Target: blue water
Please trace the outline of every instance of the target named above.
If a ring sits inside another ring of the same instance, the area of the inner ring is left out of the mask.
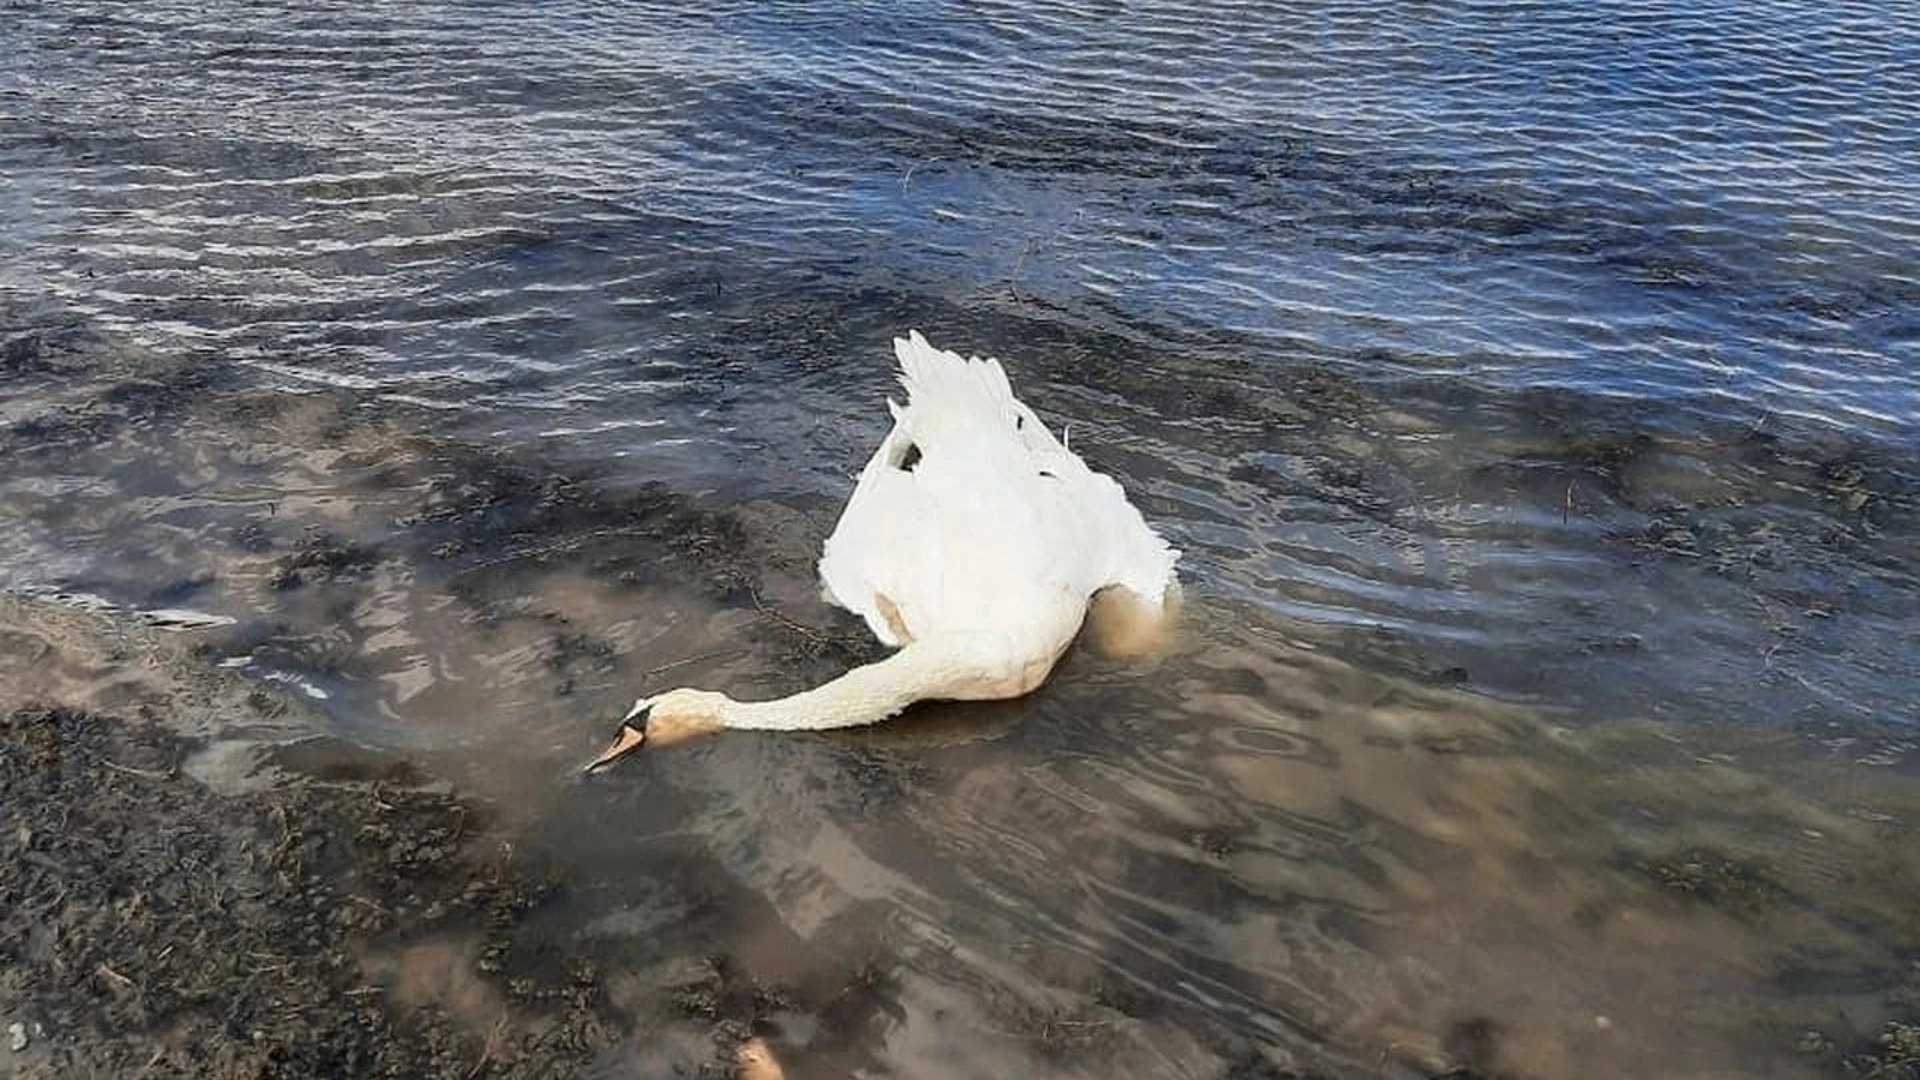
[[[180,330],[340,351],[302,363],[436,401],[497,401],[502,413],[634,396],[617,369],[680,355],[672,320],[704,312],[710,280],[759,296],[926,291],[958,302],[1007,291],[1080,324],[1227,342],[1269,364],[1330,360],[1375,377],[1413,368],[1511,385],[1553,384],[1746,419],[1758,408],[1890,439],[1913,439],[1919,379],[1914,370],[1920,28],[1875,4],[1423,4],[1417,5],[978,5],[898,9],[892,5],[410,5],[395,9],[121,8],[15,5],[6,80],[16,221],[81,249],[51,276],[110,312],[195,291]],[[114,211],[137,213],[155,232],[130,238]],[[45,145],[49,128],[81,145]]]
[[[1367,846],[1429,773],[1368,763],[1378,744],[1354,734],[1323,755],[1353,818],[1318,802],[1263,817],[1243,805],[1318,776],[1235,771],[1273,725],[1234,726],[1305,684],[1338,703],[1348,684],[1274,652],[1305,647],[1369,673],[1540,708],[1570,731],[1629,721],[1790,735],[1842,758],[1874,732],[1910,732],[1920,691],[1912,617],[1920,598],[1920,19],[1893,4],[1768,2],[1294,3],[105,3],[14,0],[0,8],[0,339],[84,326],[99,355],[205,358],[288,398],[330,389],[412,429],[594,474],[615,490],[658,481],[693,497],[824,527],[885,421],[889,337],[916,326],[941,345],[1002,356],[1021,392],[1129,489],[1176,545],[1204,647],[1164,679],[1220,729],[1157,697],[1048,699],[1061,741],[969,763],[924,836],[865,836],[927,893],[928,922],[974,895],[928,868],[988,851],[983,894],[1034,911],[1038,938],[1106,945],[1123,976],[1266,1037],[1356,1002],[1293,970],[1346,931],[1313,923],[1269,968],[1236,952],[1248,928],[1195,906],[1153,911],[1154,873],[1086,930],[1038,856],[990,838],[1062,812],[1023,783],[1080,793],[1106,829],[1054,858],[1118,850],[1143,866],[1224,815],[1311,869],[1233,865],[1281,895],[1383,893],[1347,912],[1441,933],[1400,905],[1394,869],[1353,870],[1317,827]],[[366,679],[389,727],[339,712],[343,730],[411,747],[391,725],[451,706],[418,706],[419,649],[452,640],[531,686],[550,674],[530,647],[515,652],[423,600],[406,649],[372,615],[311,614],[205,554],[297,472],[193,458],[221,438],[218,418],[198,417],[170,451],[193,460],[157,480],[130,466],[124,445],[22,465],[0,483],[0,584],[80,589],[137,607],[167,581],[214,582],[185,599],[245,622],[305,619],[392,670]],[[744,851],[729,870],[779,882],[820,853],[765,855],[740,819],[811,813],[783,788],[691,830]],[[352,519],[384,541],[404,514],[317,482],[299,493],[330,530]],[[734,749],[696,803],[759,769],[788,780],[835,752]],[[0,421],[17,426],[69,405],[49,378],[0,388]],[[649,646],[697,655],[730,635],[725,612]],[[1162,722],[1176,748],[1096,726],[1096,715]],[[815,536],[798,529],[782,550],[799,596]],[[1872,767],[1911,768],[1912,742],[1873,743]],[[1558,798],[1559,784],[1495,786],[1515,804]],[[559,587],[529,569],[516,603],[534,605]],[[139,452],[160,455],[176,434],[156,426]],[[1431,805],[1482,804],[1442,784]]]

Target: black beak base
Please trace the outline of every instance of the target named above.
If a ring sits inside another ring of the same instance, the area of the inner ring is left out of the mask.
[[[643,709],[622,720],[605,749],[584,767],[583,772],[589,774],[596,773],[645,745],[647,733],[646,728],[650,709]]]

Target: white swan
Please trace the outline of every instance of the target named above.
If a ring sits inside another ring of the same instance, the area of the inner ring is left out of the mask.
[[[1021,696],[1039,686],[1080,629],[1095,592],[1120,589],[1138,614],[1160,618],[1175,587],[1176,552],[1150,528],[1113,479],[1094,471],[1048,431],[1033,411],[1015,397],[999,361],[940,351],[915,332],[894,342],[908,401],[904,408],[888,400],[895,424],[864,469],[818,564],[827,599],[862,616],[879,641],[899,651],[808,691],[777,700],[745,703],[711,691],[677,689],[636,701],[607,748],[586,767],[590,772],[646,744],[660,745],[723,729],[816,730],[872,724],[924,699],[982,700]]]

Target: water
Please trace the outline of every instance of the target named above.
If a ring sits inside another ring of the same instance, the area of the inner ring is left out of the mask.
[[[1870,1034],[1914,950],[1912,844],[1920,352],[1920,23],[1869,4],[1093,4],[894,5],[8,5],[0,13],[0,340],[6,343],[0,582],[86,594],[127,609],[186,608],[236,620],[207,638],[224,662],[309,692],[346,738],[421,753],[506,805],[578,882],[556,919],[639,969],[654,937],[738,957],[763,978],[814,986],[862,969],[871,1016],[788,1018],[788,1050],[830,1074],[1208,1076],[1255,1062],[1417,1069],[1493,1021],[1501,1068],[1543,1077],[1828,1068],[1791,1045],[1843,1007]],[[1041,696],[1001,708],[943,709],[858,738],[716,740],[588,788],[559,781],[628,697],[663,680],[777,694],[861,654],[813,595],[810,560],[885,418],[887,338],[913,325],[947,346],[1002,355],[1020,387],[1186,551],[1187,632],[1166,659],[1143,668],[1076,651]],[[1766,885],[1714,892],[1679,870],[1698,848]]]

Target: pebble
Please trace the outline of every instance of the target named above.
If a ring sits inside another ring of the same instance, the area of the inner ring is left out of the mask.
[[[25,1050],[30,1045],[30,1037],[25,1023],[16,1021],[8,1026],[8,1044],[10,1052],[17,1053]]]
[[[752,1036],[738,1047],[736,1053],[736,1076],[743,1080],[784,1080],[785,1073],[763,1040]]]

